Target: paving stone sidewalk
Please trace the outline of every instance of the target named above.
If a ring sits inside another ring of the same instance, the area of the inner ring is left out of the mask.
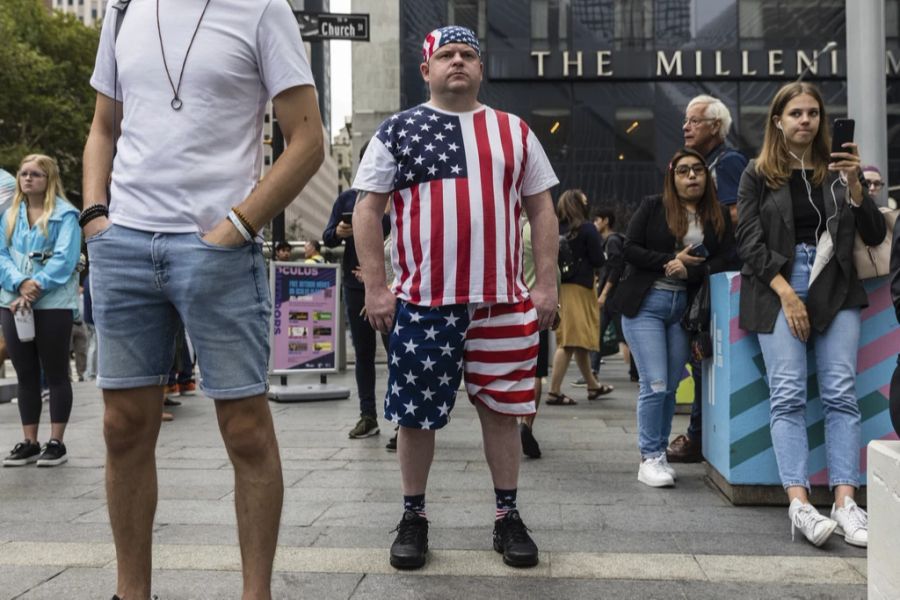
[[[342,599],[587,598],[865,598],[866,554],[835,536],[820,550],[799,539],[793,543],[785,507],[733,507],[706,481],[703,465],[679,465],[675,489],[651,489],[638,482],[635,415],[636,384],[629,382],[620,358],[611,357],[601,373],[617,389],[602,400],[587,402],[585,389],[567,385],[578,376],[572,365],[565,390],[579,405],[542,407],[534,430],[545,456],[522,464],[519,496],[522,513],[542,551],[540,566],[530,570],[511,570],[491,548],[493,494],[474,408],[461,397],[449,426],[438,434],[438,447],[428,491],[431,554],[426,568],[416,573],[397,573],[388,564],[388,549],[401,512],[399,473],[395,455],[383,448],[393,429],[383,423],[381,435],[361,440],[347,439],[359,411],[354,392],[350,400],[272,405],[281,446],[286,492],[274,586],[276,598]],[[71,461],[61,468],[0,468],[0,599],[109,599],[115,586],[114,556],[103,487],[102,401],[93,383],[75,383],[75,404],[66,440]],[[155,529],[154,592],[163,600],[240,598],[240,571],[233,506],[233,474],[219,436],[211,400],[197,394],[173,410],[177,419],[163,425],[158,448],[160,498]],[[0,448],[5,454],[21,437],[16,405],[0,403]],[[329,382],[354,388],[352,371],[329,378]],[[677,415],[673,435],[684,431],[688,418]],[[383,393],[385,374],[379,371],[379,393]]]

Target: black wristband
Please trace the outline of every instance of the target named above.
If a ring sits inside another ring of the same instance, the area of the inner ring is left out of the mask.
[[[101,204],[94,204],[85,209],[80,215],[79,220],[79,226],[83,228],[91,221],[102,216],[103,217],[108,217],[109,213],[108,206]]]

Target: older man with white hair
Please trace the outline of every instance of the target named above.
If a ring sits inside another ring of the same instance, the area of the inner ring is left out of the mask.
[[[721,100],[709,95],[700,95],[693,98],[687,106],[683,124],[684,146],[700,153],[704,156],[716,188],[718,201],[729,207],[732,223],[737,224],[737,197],[740,180],[749,160],[741,153],[728,145],[726,141],[732,122],[730,111]],[[699,363],[691,363],[695,390],[690,422],[686,435],[680,435],[672,441],[667,451],[667,460],[671,462],[702,462],[702,398],[701,371]],[[736,268],[739,260],[735,254],[734,261]]]

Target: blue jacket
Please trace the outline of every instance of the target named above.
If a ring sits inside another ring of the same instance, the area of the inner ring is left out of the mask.
[[[0,218],[0,288],[0,306],[8,307],[19,296],[18,291],[20,285],[27,279],[32,279],[42,288],[42,294],[38,301],[32,305],[34,309],[77,309],[77,297],[78,279],[76,268],[80,254],[81,232],[78,223],[78,210],[63,198],[57,198],[55,208],[48,221],[48,237],[39,226],[29,227],[27,219],[27,206],[25,202],[20,203],[18,215],[11,215],[11,209],[7,209]],[[7,220],[13,217],[17,218],[11,241],[7,239],[6,230]],[[34,252],[43,253],[44,258],[30,256]]]

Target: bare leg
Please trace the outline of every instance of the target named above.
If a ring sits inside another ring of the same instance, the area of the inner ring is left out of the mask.
[[[562,382],[565,375],[574,350],[573,348],[557,347],[553,359],[550,390],[550,394],[559,394]]]
[[[590,359],[588,350],[581,348],[574,348],[574,354],[575,362],[585,380],[586,384],[589,389],[598,389],[601,385],[599,381],[594,375],[590,368]]]
[[[834,489],[834,493],[835,503],[838,508],[843,508],[845,499],[847,498],[854,499],[855,493],[855,487],[848,485],[837,485]]]
[[[152,527],[157,501],[157,476],[155,458],[155,447],[159,431],[163,392],[159,385],[125,390],[103,390],[105,406],[103,429],[107,449],[106,470],[106,487],[109,515],[116,549],[117,569],[117,595],[124,598],[142,599],[150,597]]]
[[[66,427],[68,423],[62,422],[64,423],[51,423],[51,438],[56,439],[62,442]]]
[[[475,404],[481,421],[485,456],[492,475],[494,487],[498,489],[509,490],[518,488],[518,475],[520,459],[522,453],[521,440],[516,418],[512,416],[499,414],[488,409],[480,402],[476,400]]]
[[[435,430],[423,430],[401,426],[398,431],[397,446],[398,459],[400,464],[402,483],[402,491],[404,495],[415,495],[424,494],[426,490],[428,477],[434,454],[435,444]]]
[[[31,440],[33,442],[37,442],[37,439],[39,424],[32,424],[30,425],[23,425],[23,431],[25,439]]]
[[[542,378],[538,377],[534,377],[534,384],[535,414],[522,417],[521,421],[531,429],[532,428],[539,407],[542,394]]]
[[[790,501],[793,501],[794,499],[798,499],[805,504],[809,504],[808,493],[807,489],[802,486],[791,486],[786,489]]]
[[[283,501],[283,482],[279,452],[270,410],[265,394],[244,399],[216,401],[216,405],[219,427],[235,472],[235,502],[242,561],[243,585],[243,600],[269,600],[271,596],[271,579]]]

